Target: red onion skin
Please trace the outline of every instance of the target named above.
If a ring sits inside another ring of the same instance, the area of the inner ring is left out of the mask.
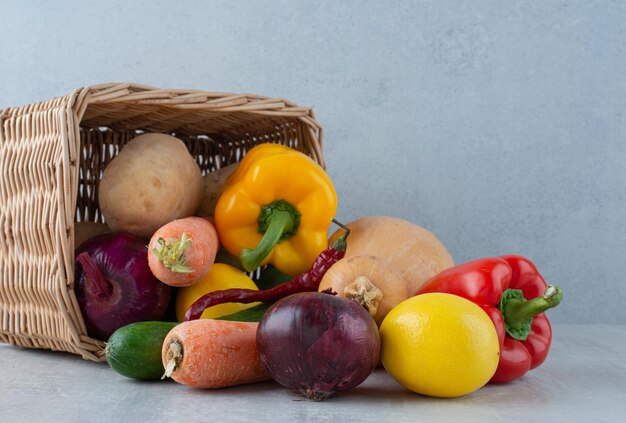
[[[131,234],[117,233],[99,235],[84,243],[76,253],[77,258],[81,253],[88,253],[90,259],[94,261],[106,281],[106,286],[102,290],[98,282],[90,277],[78,259],[75,266],[75,292],[89,335],[99,340],[107,340],[116,329],[130,323],[151,320],[160,320],[166,312],[172,289],[158,280],[149,269],[146,243],[141,239]]]
[[[357,302],[322,293],[301,293],[288,296],[272,305],[260,322],[257,331],[257,347],[261,360],[274,380],[280,384],[312,400],[324,400],[336,392],[352,389],[364,381],[378,364],[380,352],[380,338],[377,325],[367,311]]]

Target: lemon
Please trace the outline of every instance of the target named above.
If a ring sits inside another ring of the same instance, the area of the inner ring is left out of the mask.
[[[495,328],[490,318],[479,306],[464,298],[447,293],[427,293],[407,299],[392,309],[385,318],[380,328],[382,348],[381,355],[382,363],[390,375],[406,388],[417,393],[437,397],[455,397],[467,394],[485,385],[495,373],[499,359],[499,342]]]

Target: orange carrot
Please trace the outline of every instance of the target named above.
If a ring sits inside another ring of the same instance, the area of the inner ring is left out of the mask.
[[[176,287],[193,285],[207,274],[213,264],[219,245],[218,236],[214,227],[207,219],[198,217],[189,217],[175,220],[165,225],[156,231],[149,242],[148,260],[151,271],[161,282]]]
[[[257,322],[239,322],[208,319],[201,319],[182,323],[174,327],[165,338],[162,351],[162,362],[166,370],[163,378],[170,377],[179,383],[197,388],[212,389],[270,380],[270,377],[260,360],[256,345],[256,338]]]

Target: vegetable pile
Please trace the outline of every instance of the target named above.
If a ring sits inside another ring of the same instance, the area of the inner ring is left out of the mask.
[[[274,144],[260,144],[248,151],[240,162],[202,176],[199,167],[181,140],[165,134],[143,134],[130,141],[104,171],[99,190],[99,202],[106,225],[82,221],[76,231],[75,293],[90,336],[107,342],[103,354],[112,369],[126,377],[141,380],[170,379],[193,388],[214,389],[272,380],[311,401],[322,401],[362,384],[379,364],[404,387],[424,396],[453,397],[469,394],[488,383],[512,382],[543,363],[548,355],[552,330],[544,312],[560,303],[563,290],[545,282],[530,259],[513,255],[480,259],[455,266],[448,250],[433,233],[409,221],[387,216],[366,216],[345,225],[335,220],[338,199],[331,178],[311,158],[291,148]],[[338,229],[327,237],[333,223]]]

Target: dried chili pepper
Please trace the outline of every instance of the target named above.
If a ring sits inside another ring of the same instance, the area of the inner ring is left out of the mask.
[[[311,291],[317,291],[322,278],[328,269],[334,264],[345,256],[347,245],[346,239],[349,234],[349,229],[338,238],[325,250],[321,252],[314,262],[309,271],[305,272],[289,281],[276,286],[270,289],[262,290],[238,289],[230,289],[211,292],[201,297],[192,304],[185,315],[185,321],[199,319],[205,309],[219,304],[231,302],[245,303],[262,302],[273,302],[292,294]]]

